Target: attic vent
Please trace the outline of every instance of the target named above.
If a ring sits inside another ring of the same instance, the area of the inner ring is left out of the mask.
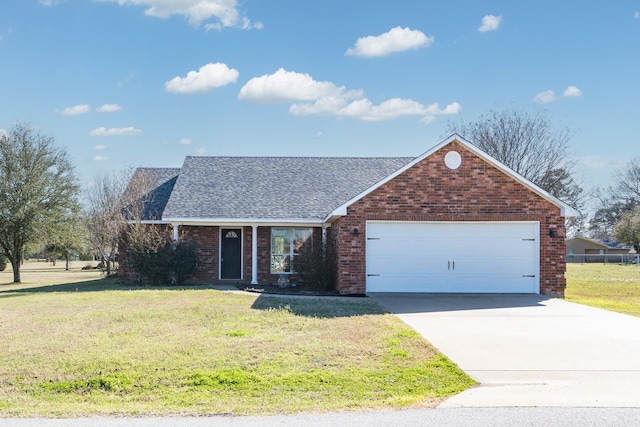
[[[445,165],[450,169],[454,170],[458,168],[461,164],[462,160],[461,155],[456,151],[449,151],[445,156]]]
[[[239,237],[237,233],[234,231],[228,231],[225,235],[224,237],[228,239],[233,238],[237,238]]]

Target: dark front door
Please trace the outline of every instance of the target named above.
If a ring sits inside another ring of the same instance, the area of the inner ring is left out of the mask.
[[[222,229],[221,248],[220,253],[221,257],[220,261],[221,269],[220,279],[241,279],[241,229]]]

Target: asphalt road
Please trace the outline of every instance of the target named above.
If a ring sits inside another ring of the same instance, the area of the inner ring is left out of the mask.
[[[223,416],[201,417],[127,418],[42,419],[0,419],[0,426],[15,427],[209,427],[251,427],[290,426],[302,427],[337,426],[349,427],[353,426],[382,427],[421,426],[473,427],[486,426],[504,427],[577,426],[585,427],[594,426],[640,426],[640,408],[447,408],[435,409],[357,413],[352,412],[344,413],[309,414],[263,417],[235,417]]]

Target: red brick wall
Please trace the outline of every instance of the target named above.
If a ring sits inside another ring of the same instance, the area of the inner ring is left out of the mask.
[[[338,290],[343,294],[361,294],[365,292],[366,275],[365,254],[367,220],[448,221],[540,221],[540,293],[564,295],[565,286],[565,231],[564,218],[560,217],[560,209],[528,189],[524,186],[455,142],[434,153],[411,168],[349,207],[346,216],[332,223],[332,232],[336,235],[338,246]],[[458,151],[462,157],[462,165],[453,171],[445,166],[444,157],[451,150]],[[549,229],[556,229],[556,238],[549,237]],[[351,232],[357,227],[360,233],[356,236]]]
[[[179,226],[181,238],[185,238],[197,243],[199,260],[196,276],[197,281],[212,283],[219,281],[219,226]],[[258,282],[263,283],[277,283],[278,275],[270,274],[271,226],[258,226]],[[252,226],[242,227],[243,249],[242,282],[249,283],[252,277]],[[321,228],[315,228],[314,233],[314,239],[321,243]],[[290,280],[295,281],[296,277],[292,275]]]
[[[198,267],[196,273],[195,280],[201,282],[214,282],[219,280],[219,227],[203,226],[183,226],[179,227],[180,238],[188,239],[197,243],[198,250]]]

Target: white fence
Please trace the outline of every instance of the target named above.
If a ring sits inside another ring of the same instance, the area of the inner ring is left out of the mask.
[[[640,254],[571,254],[566,256],[566,263],[614,263],[618,264],[629,263],[640,263]]]

